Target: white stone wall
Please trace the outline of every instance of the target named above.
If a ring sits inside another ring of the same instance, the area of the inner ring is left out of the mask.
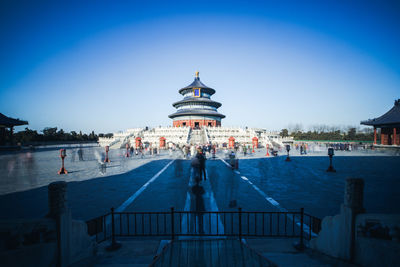
[[[167,140],[165,140],[166,144],[170,143],[182,145],[187,144],[190,128],[188,127],[157,127],[143,132],[142,141],[144,143],[148,142],[149,143],[153,146],[158,147],[159,145],[159,141],[161,137],[163,137]]]
[[[99,144],[102,146],[108,145],[112,148],[119,148],[124,146],[128,141],[131,145],[135,144],[135,137],[142,137],[142,143],[148,143],[155,147],[159,147],[159,141],[160,137],[166,138],[166,144],[170,143],[182,145],[187,144],[191,141],[189,140],[190,127],[157,127],[146,130],[142,128],[137,128],[129,129],[124,132],[115,133],[112,138],[99,138]],[[207,141],[216,144],[221,145],[224,143],[228,143],[228,140],[232,135],[237,143],[251,145],[254,137],[259,138],[259,145],[264,148],[267,143],[270,147],[283,145],[282,141],[285,141],[276,133],[266,132],[265,130],[248,128],[247,129],[239,127],[204,127],[204,134]]]
[[[231,136],[235,138],[235,142],[242,144],[251,144],[252,142],[252,138],[257,137],[257,133],[253,130],[251,128],[245,129],[238,127],[206,127],[206,129],[208,136],[210,142],[214,144],[221,144],[230,142],[228,140]]]

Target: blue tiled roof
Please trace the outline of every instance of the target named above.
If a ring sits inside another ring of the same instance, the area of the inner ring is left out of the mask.
[[[180,95],[181,94],[185,94],[187,92],[185,91],[191,90],[194,88],[201,88],[203,92],[204,92],[211,95],[215,93],[215,90],[207,86],[201,82],[199,77],[195,77],[194,81],[189,85],[179,90]]]
[[[361,124],[366,125],[376,126],[395,125],[400,125],[400,99],[398,99],[397,101],[396,99],[394,106],[387,112],[383,115],[377,118],[361,121]]]

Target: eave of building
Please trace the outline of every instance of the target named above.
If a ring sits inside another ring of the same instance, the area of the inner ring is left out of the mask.
[[[179,92],[182,96],[183,95],[189,92],[192,92],[193,88],[201,88],[201,91],[210,95],[216,94],[214,93],[217,92],[213,89],[208,87],[198,87],[192,86],[194,87],[186,87],[179,90]]]
[[[400,100],[396,100],[394,106],[387,112],[381,116],[377,118],[361,121],[360,124],[365,125],[367,125],[377,127],[399,127],[400,125]]]
[[[186,99],[173,103],[172,105],[177,108],[183,105],[188,104],[201,104],[209,106],[213,106],[213,107],[217,108],[221,107],[222,104],[218,102],[211,100],[207,98],[198,98],[192,97],[194,98]]]
[[[8,117],[0,113],[0,127],[12,127],[16,126],[27,125],[28,123],[28,121],[25,121]]]
[[[188,109],[184,110],[180,110],[168,116],[168,117],[172,119],[176,117],[185,116],[212,116],[221,118],[225,118],[226,116],[217,112],[209,110],[199,109]]]

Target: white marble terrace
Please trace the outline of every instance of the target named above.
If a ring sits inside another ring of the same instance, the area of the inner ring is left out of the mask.
[[[196,136],[191,134],[192,131],[190,127],[157,127],[148,129],[142,128],[127,129],[126,131],[114,133],[113,138],[99,138],[99,142],[100,146],[104,146],[108,145],[112,148],[119,148],[124,147],[126,143],[135,144],[135,138],[139,137],[142,139],[142,143],[147,143],[155,147],[159,147],[160,138],[163,137],[166,139],[166,143],[170,145],[182,145],[191,144],[191,138]],[[289,138],[283,138],[276,132],[268,132],[262,129],[245,128],[237,127],[203,127],[201,133],[197,133],[205,136],[200,139],[213,144],[221,145],[224,143],[228,143],[228,140],[231,136],[235,138],[235,142],[242,144],[252,144],[252,139],[257,136],[260,147],[265,147],[267,143],[270,146],[283,146],[285,142],[289,142],[293,140]]]

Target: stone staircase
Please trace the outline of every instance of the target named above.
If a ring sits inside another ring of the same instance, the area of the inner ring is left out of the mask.
[[[204,130],[202,129],[192,129],[191,134],[190,132],[190,137],[189,144],[194,145],[206,144],[207,143],[207,139],[204,133]]]
[[[257,266],[261,267],[274,266],[273,264],[237,239],[212,239],[206,240],[176,240],[166,246],[161,253],[150,266],[155,267],[189,266],[200,266],[204,267],[221,266]]]

